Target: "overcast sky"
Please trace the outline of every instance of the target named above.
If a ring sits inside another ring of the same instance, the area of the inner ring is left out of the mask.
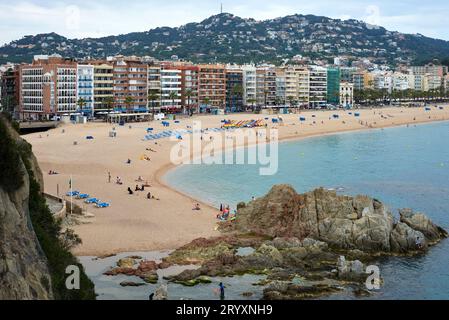
[[[251,17],[259,20],[294,14],[312,14],[344,19],[352,18],[383,26],[390,30],[395,30],[407,33],[419,33],[432,37],[449,40],[449,29],[447,25],[449,14],[449,0],[404,0],[400,1],[382,0],[375,1],[355,0],[278,0],[271,1],[255,0],[150,0],[45,0],[0,0],[0,45],[20,38],[25,35],[54,32],[70,38],[96,37],[148,30],[160,26],[178,26],[190,22],[198,22],[212,15],[220,12],[220,3],[223,3],[224,11],[243,17]]]

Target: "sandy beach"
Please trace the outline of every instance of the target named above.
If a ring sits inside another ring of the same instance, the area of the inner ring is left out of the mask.
[[[89,255],[96,256],[124,252],[174,249],[196,238],[218,235],[216,229],[216,217],[218,210],[205,204],[201,204],[201,211],[192,210],[198,201],[182,194],[164,184],[162,177],[170,169],[174,167],[170,160],[170,152],[175,142],[167,138],[155,141],[143,141],[147,127],[154,128],[156,133],[165,130],[160,122],[134,123],[123,127],[104,123],[94,123],[74,125],[68,124],[44,133],[34,133],[23,137],[31,143],[44,175],[46,193],[63,196],[69,189],[69,181],[72,176],[73,189],[96,197],[111,204],[110,208],[98,209],[79,200],[74,201],[95,216],[92,223],[73,227],[84,243],[73,251],[77,255]],[[433,121],[449,120],[449,107],[445,106],[443,110],[433,107],[428,112],[423,108],[389,108],[354,111],[360,113],[359,119],[345,111],[303,111],[300,116],[305,116],[307,120],[300,124],[299,114],[283,115],[284,125],[279,127],[279,140],[296,139],[340,132],[422,123]],[[272,129],[271,115],[235,114],[223,116],[200,116],[181,120],[179,124],[171,122],[170,130],[185,129],[196,121],[201,121],[203,128],[221,128],[221,120],[257,120],[269,117],[268,127]],[[132,196],[126,191],[129,186],[133,191],[140,175],[152,185],[143,192],[136,192]],[[117,138],[109,138],[109,132],[116,127]],[[117,175],[123,180],[123,185],[115,184]],[[158,199],[147,200],[148,191]],[[49,170],[57,171],[59,175],[48,175]],[[331,119],[333,114],[340,114],[340,119]],[[86,140],[86,136],[93,136],[94,140]],[[141,159],[145,154],[151,161]],[[108,181],[108,172],[111,172],[111,182]],[[129,158],[132,164],[126,163]]]

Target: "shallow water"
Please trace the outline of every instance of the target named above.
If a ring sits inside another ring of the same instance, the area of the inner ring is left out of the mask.
[[[183,192],[218,207],[222,203],[229,204],[234,207],[241,201],[249,201],[252,196],[264,196],[273,185],[284,183],[293,185],[298,192],[306,192],[320,186],[336,189],[341,193],[352,195],[366,194],[376,198],[387,204],[395,213],[398,208],[408,207],[424,212],[437,224],[449,230],[449,122],[438,123],[332,135],[282,143],[279,148],[279,170],[275,176],[259,176],[259,167],[247,165],[220,166],[216,165],[201,165],[182,166],[169,172],[164,178],[170,185]],[[384,259],[380,262],[381,274],[385,282],[381,290],[372,297],[383,299],[449,299],[449,239],[431,249],[427,255],[421,257]],[[354,298],[350,295],[335,295],[331,298],[339,299]]]
[[[124,281],[129,281],[137,283],[144,283],[140,278],[132,276],[107,276],[102,274],[112,267],[115,267],[118,260],[122,258],[133,256],[139,256],[147,260],[160,262],[162,258],[168,257],[169,251],[157,252],[140,252],[124,253],[103,259],[96,259],[96,257],[78,257],[84,267],[87,275],[94,282],[98,300],[148,300],[150,294],[155,292],[158,287],[163,284],[167,284],[163,277],[178,274],[185,270],[199,268],[196,266],[175,266],[162,270],[158,270],[159,280],[158,284],[149,284],[139,287],[123,287],[119,284]],[[187,287],[172,283],[168,284],[168,295],[170,300],[219,300],[221,296],[216,292],[221,281],[226,286],[226,299],[231,300],[260,300],[262,296],[263,287],[252,285],[266,278],[265,276],[249,275],[244,276],[226,277],[219,277],[211,279],[213,283],[207,284],[201,284],[194,287]],[[243,293],[251,293],[251,296],[244,296]]]

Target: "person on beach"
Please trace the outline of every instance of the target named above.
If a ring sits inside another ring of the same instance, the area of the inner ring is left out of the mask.
[[[220,299],[223,300],[225,299],[225,287],[223,283],[222,282],[219,284],[220,294]]]
[[[147,197],[148,200],[151,200],[152,199],[151,195],[151,192],[148,192]]]
[[[111,183],[111,174],[112,173],[108,172],[108,183]]]
[[[131,164],[131,159],[128,159],[126,163],[129,164]]]
[[[138,185],[136,185],[135,190],[135,192],[140,191],[141,191],[141,190]]]
[[[128,191],[129,195],[133,195],[134,193],[130,187],[128,187]]]
[[[197,203],[193,209],[195,211],[200,211],[201,209],[199,203]]]

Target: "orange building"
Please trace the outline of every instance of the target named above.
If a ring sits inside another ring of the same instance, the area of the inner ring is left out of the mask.
[[[142,62],[138,59],[135,59],[131,57],[117,57],[113,62],[113,90],[115,102],[115,107],[124,111],[126,110],[131,112],[136,111],[143,111],[148,109],[148,65]]]
[[[77,63],[73,60],[54,55],[55,56],[35,56],[32,64],[24,64],[19,66],[19,80],[20,84],[19,105],[19,111],[22,118],[29,119],[47,119],[52,115],[71,113],[76,112],[78,108],[77,103]]]
[[[214,64],[206,64],[202,65],[198,65],[198,69],[199,75],[198,79],[199,84],[198,95],[199,104],[217,107],[224,109],[226,104],[226,70],[224,65]]]

